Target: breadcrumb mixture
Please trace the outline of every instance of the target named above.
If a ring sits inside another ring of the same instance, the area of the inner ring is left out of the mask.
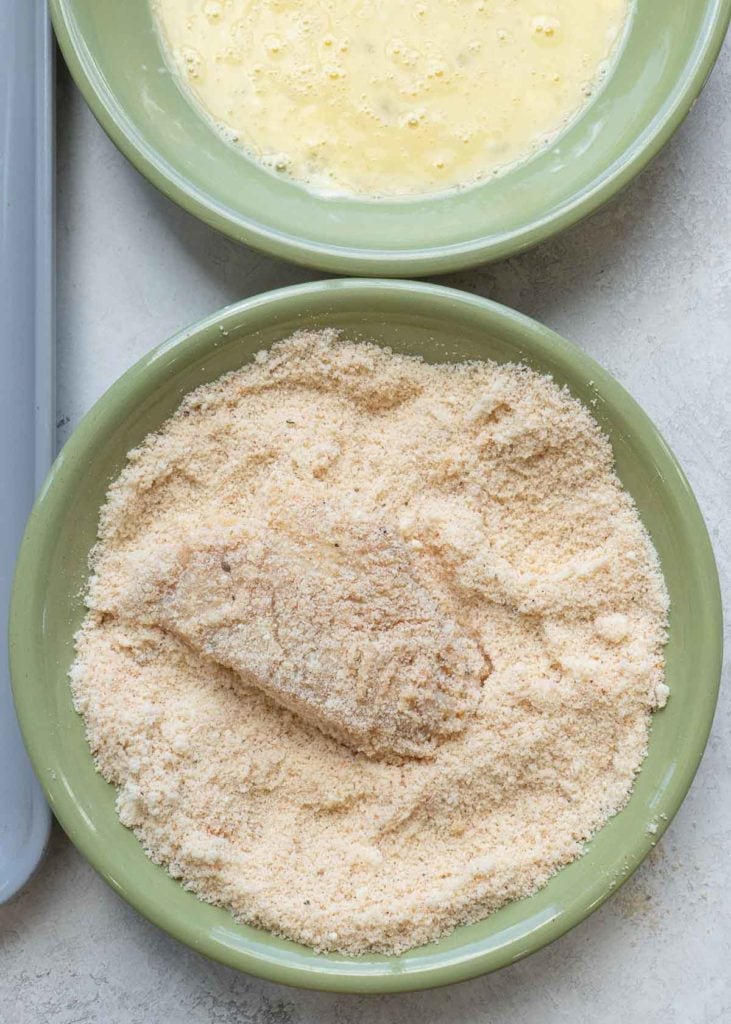
[[[145,439],[109,490],[92,559],[87,616],[77,638],[71,686],[99,771],[118,788],[117,811],[151,857],[205,900],[229,908],[238,919],[325,951],[397,953],[432,940],[542,886],[625,803],[646,751],[651,712],[668,699],[662,671],[668,604],[658,560],[631,500],[614,474],[611,447],[587,410],[551,380],[521,366],[486,363],[431,365],[325,331],[297,333],[243,368],[189,394],[160,432]]]

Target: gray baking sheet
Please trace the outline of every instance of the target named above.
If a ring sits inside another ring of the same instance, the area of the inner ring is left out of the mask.
[[[23,885],[43,855],[50,828],[50,813],[26,755],[15,718],[9,683],[6,634],[9,595],[16,552],[33,499],[48,471],[54,454],[54,220],[53,199],[54,51],[45,0],[0,0],[0,620],[2,627],[0,670],[0,903],[9,898]]]

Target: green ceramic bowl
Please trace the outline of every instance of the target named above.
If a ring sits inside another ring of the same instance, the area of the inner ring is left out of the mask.
[[[731,13],[731,0],[634,0],[634,14],[617,63],[603,90],[554,145],[500,178],[465,192],[403,201],[365,201],[319,197],[264,170],[221,139],[192,106],[165,68],[147,0],[51,0],[50,6],[59,43],[73,75],[98,119],[116,144],[155,185],[190,212],[234,238],[278,256],[337,273],[411,277],[456,269],[505,257],[528,248],[592,212],[631,180],[671,136],[697,97],[721,45]]]
[[[341,280],[304,285],[266,294],[224,309],[157,348],[128,371],[88,413],[60,454],[32,512],[19,556],[11,608],[10,647],[14,695],[25,741],[52,808],[68,835],[111,886],[145,916],[190,946],[226,964],[275,981],[328,990],[359,992],[401,991],[455,982],[514,962],[562,934],[599,906],[642,861],[679,807],[699,763],[712,720],[720,674],[721,636],[720,596],[713,554],[701,514],[680,468],[655,428],[621,386],[580,350],[542,326],[502,306],[449,289],[403,282]],[[95,772],[80,718],[73,711],[67,675],[73,656],[72,638],[82,619],[87,563],[106,489],[124,465],[126,452],[163,423],[189,390],[251,360],[256,351],[302,327],[342,327],[350,338],[368,338],[433,361],[485,358],[524,362],[566,384],[577,398],[589,403],[613,444],[618,472],[635,499],[660,556],[672,603],[666,675],[673,694],[666,709],[655,716],[649,752],[628,806],[597,834],[584,857],[557,874],[542,891],[436,943],[398,957],[317,955],[305,947],[235,923],[226,911],[200,902],[146,858],[136,838],[116,820],[113,789]]]

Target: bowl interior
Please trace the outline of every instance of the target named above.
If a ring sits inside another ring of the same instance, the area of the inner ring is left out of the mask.
[[[611,76],[582,114],[550,147],[508,173],[467,191],[420,199],[375,201],[320,197],[261,168],[223,140],[193,106],[166,68],[148,0],[51,0],[54,21],[67,61],[96,113],[117,143],[158,186],[205,220],[239,239],[292,259],[340,272],[425,273],[499,257],[530,245],[585,213],[629,178],[664,140],[655,136],[675,126],[700,87],[722,39],[729,12],[729,0],[634,0],[634,13]]]
[[[679,806],[699,762],[713,713],[720,670],[720,602],[714,561],[704,524],[684,477],[654,427],[623,389],[582,352],[538,324],[495,304],[446,289],[402,283],[344,281],[305,285],[262,296],[229,308],[152,352],[114,385],[86,417],[60,455],[33,511],[19,558],[11,618],[11,662],[18,714],[34,765],[63,828],[109,883],[145,915],[191,946],[230,965],[282,982],[347,991],[401,990],[451,982],[511,963],[558,936],[597,907],[643,859]],[[72,637],[81,622],[88,556],[95,539],[98,511],[110,482],[123,466],[126,452],[164,421],[188,390],[250,360],[256,351],[302,326],[342,328],[352,339],[365,338],[435,361],[487,358],[524,362],[566,384],[577,398],[589,403],[613,444],[618,472],[635,499],[660,556],[672,601],[666,675],[673,694],[666,709],[655,716],[649,753],[628,806],[598,833],[585,856],[556,875],[542,891],[442,940],[396,958],[317,956],[305,947],[235,923],[227,912],[200,902],[147,859],[134,836],[116,820],[113,790],[94,770],[80,719],[72,709],[67,674],[73,655]]]

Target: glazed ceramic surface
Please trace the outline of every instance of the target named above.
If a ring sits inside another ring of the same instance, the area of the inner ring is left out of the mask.
[[[598,907],[644,859],[678,809],[700,761],[715,708],[721,661],[721,609],[715,562],[701,514],[679,466],[650,421],[620,385],[579,349],[539,324],[497,304],[448,289],[405,282],[328,281],[279,290],[231,306],[161,345],[128,371],[88,413],[60,454],[31,515],[18,561],[11,613],[11,667],[17,709],[27,747],[55,814],[75,844],[116,891],[151,920],[190,946],[226,964],[279,982],[329,990],[357,992],[401,991],[450,983],[510,964],[558,937]],[[583,857],[557,874],[543,890],[435,943],[398,957],[317,955],[305,947],[233,921],[227,911],[204,904],[147,859],[134,835],[120,824],[114,810],[114,790],[95,772],[80,718],[73,711],[67,675],[73,656],[73,635],[82,620],[88,557],[107,487],[123,467],[126,452],[163,423],[187,391],[251,360],[256,352],[301,327],[340,327],[350,339],[370,339],[435,362],[484,358],[522,362],[551,375],[590,407],[613,444],[618,474],[634,498],[658,552],[672,601],[666,668],[671,700],[654,718],[649,751],[628,806],[596,835]]]
[[[167,69],[148,0],[50,0],[54,24],[66,61],[94,112],[117,145],[165,193],[211,225],[252,246],[301,263],[340,273],[413,276],[450,270],[500,258],[528,248],[593,211],[629,181],[664,144],[692,106],[719,51],[731,12],[731,0],[637,0],[620,52],[607,81],[575,122],[549,147],[507,173],[475,188],[418,199],[366,200],[322,197],[261,167],[225,141],[196,109]]]

